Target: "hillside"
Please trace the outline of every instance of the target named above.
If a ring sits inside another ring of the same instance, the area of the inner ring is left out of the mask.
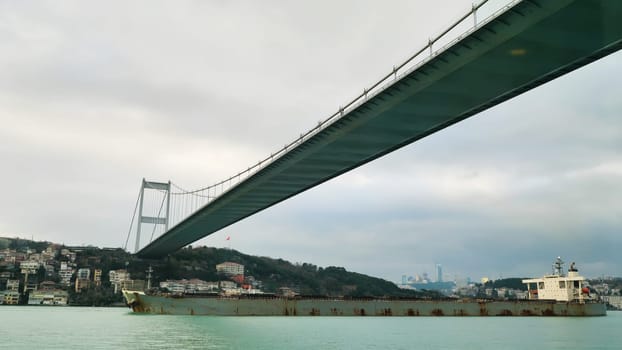
[[[382,279],[347,271],[342,267],[331,266],[323,268],[310,263],[294,264],[282,259],[277,259],[247,255],[234,250],[203,247],[194,249],[186,248],[173,254],[166,260],[153,262],[154,269],[158,271],[155,277],[161,280],[169,278],[197,278],[209,281],[217,281],[220,277],[216,274],[215,265],[225,261],[235,262],[245,266],[245,273],[263,282],[263,289],[267,292],[276,292],[281,287],[287,287],[306,295],[353,296],[376,296],[409,297],[420,295],[413,292],[400,289],[392,283]]]
[[[263,289],[268,292],[275,292],[281,287],[288,287],[302,294],[309,295],[410,297],[424,295],[400,289],[394,284],[388,281],[358,273],[348,271],[341,267],[330,266],[323,268],[309,263],[293,264],[285,260],[247,255],[234,250],[205,247],[191,249],[187,247],[175,253],[163,261],[153,261],[153,267],[157,270],[156,277],[161,280],[172,278],[198,278],[209,281],[216,281],[220,277],[216,274],[215,265],[227,261],[239,263],[245,266],[245,273],[263,282]]]
[[[225,262],[232,262],[244,265],[244,274],[261,282],[261,288],[264,292],[277,293],[284,287],[304,295],[315,295],[357,297],[438,297],[436,292],[420,292],[399,289],[396,285],[386,280],[348,271],[342,267],[319,267],[311,263],[293,264],[282,259],[247,255],[234,250],[206,247],[192,248],[188,247],[176,252],[161,260],[142,260],[120,249],[90,247],[69,247],[48,242],[36,242],[20,239],[0,238],[0,272],[5,277],[4,286],[9,278],[23,281],[24,277],[20,270],[20,262],[14,259],[16,255],[23,260],[39,259],[41,266],[36,274],[29,276],[29,284],[36,284],[46,281],[60,282],[59,269],[62,263],[71,264],[76,269],[101,269],[101,283],[79,292],[74,291],[73,284],[77,276],[72,276],[71,283],[64,287],[69,293],[70,304],[89,305],[105,305],[122,299],[114,295],[108,274],[111,270],[126,269],[131,275],[132,279],[146,279],[146,271],[150,266],[154,269],[152,286],[158,286],[160,281],[198,278],[205,281],[220,281],[228,278],[216,273],[216,265]],[[53,255],[40,254],[47,249],[48,253],[54,251]],[[13,256],[13,262],[3,258]],[[3,284],[0,280],[0,290]]]

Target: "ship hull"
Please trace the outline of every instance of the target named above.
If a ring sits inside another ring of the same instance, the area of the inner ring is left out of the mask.
[[[406,300],[315,298],[243,297],[222,297],[212,296],[206,297],[147,295],[141,292],[123,291],[124,296],[128,305],[137,313],[187,315],[244,316],[606,316],[605,304],[599,303],[573,303],[546,301],[489,301],[467,300]]]

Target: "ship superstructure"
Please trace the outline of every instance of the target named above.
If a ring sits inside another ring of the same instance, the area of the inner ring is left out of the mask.
[[[528,290],[528,298],[531,300],[551,300],[565,302],[575,301],[581,303],[591,300],[589,290],[586,286],[585,278],[579,275],[574,262],[572,262],[567,274],[564,273],[564,263],[559,256],[553,264],[553,273],[539,278],[521,280],[525,284],[527,284]]]

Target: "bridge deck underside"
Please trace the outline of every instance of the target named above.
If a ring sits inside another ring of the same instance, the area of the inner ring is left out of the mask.
[[[622,10],[622,1],[540,1],[521,2],[436,56],[425,64],[397,80],[394,84],[351,111],[311,138],[207,205],[138,252],[139,257],[158,258],[288,198],[401,147],[409,144],[457,122],[620,49],[622,44],[622,21],[618,18]]]

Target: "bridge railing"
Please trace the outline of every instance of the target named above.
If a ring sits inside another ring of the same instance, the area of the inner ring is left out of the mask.
[[[171,191],[171,210],[169,214],[169,228],[173,227],[193,213],[216,198],[229,191],[243,181],[264,168],[282,156],[306,141],[342,117],[393,85],[403,77],[409,74],[490,21],[511,8],[523,0],[505,0],[495,1],[483,0],[478,4],[474,4],[471,9],[438,35],[430,38],[427,43],[402,63],[396,66],[392,70],[353,99],[343,106],[339,107],[337,111],[308,131],[260,161],[228,178],[209,186],[194,190],[186,190],[176,184],[172,184],[176,191]],[[484,19],[478,21],[478,17]]]

